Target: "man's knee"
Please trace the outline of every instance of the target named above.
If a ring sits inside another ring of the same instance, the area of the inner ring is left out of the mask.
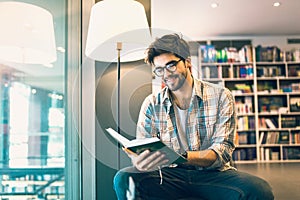
[[[247,192],[247,199],[256,199],[269,200],[273,200],[274,198],[274,197],[271,186],[270,187],[269,183],[262,179],[254,176],[249,181]]]

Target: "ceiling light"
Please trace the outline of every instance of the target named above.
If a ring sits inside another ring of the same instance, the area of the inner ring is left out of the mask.
[[[60,46],[61,47],[57,47],[57,50],[63,53],[65,53],[65,48],[64,48]]]
[[[276,2],[274,3],[273,4],[274,7],[278,7],[282,4],[280,2]]]
[[[51,63],[46,63],[42,65],[49,68],[51,68],[53,67],[53,64]]]
[[[36,64],[51,63],[57,60],[54,29],[52,14],[47,10],[43,8],[30,4],[19,2],[0,2],[0,25],[1,29],[0,46],[0,60],[2,61],[26,64]]]
[[[217,3],[212,3],[211,6],[212,8],[216,8],[220,5]]]
[[[32,94],[36,94],[37,92],[37,90],[36,89],[32,89],[31,92]]]

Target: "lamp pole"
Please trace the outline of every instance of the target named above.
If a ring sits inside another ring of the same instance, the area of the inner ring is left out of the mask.
[[[121,79],[120,81],[121,73],[121,66],[120,55],[122,48],[122,42],[117,42],[117,53],[118,51],[117,60],[117,129],[119,134],[121,129],[120,126],[120,120],[121,116],[120,113],[121,109],[120,96],[120,89]],[[120,150],[118,150],[118,169],[120,169],[120,165],[121,161],[120,156]],[[118,149],[120,149],[120,143],[118,143]]]

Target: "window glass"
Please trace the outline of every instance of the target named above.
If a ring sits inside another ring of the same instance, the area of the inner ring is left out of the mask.
[[[6,16],[0,1],[0,24],[1,28],[0,39],[0,72],[0,199],[65,199],[65,125],[66,101],[65,94],[66,42],[67,35],[66,26],[67,19],[66,14],[66,0],[53,0],[49,1],[31,0],[25,1],[13,1],[15,8],[21,6],[19,12],[10,10],[9,4],[5,5],[8,14]],[[52,20],[52,27],[46,26],[44,20],[43,10],[46,10],[46,17]],[[49,59],[43,57],[48,45],[52,49]],[[47,33],[54,30],[54,38],[49,37]],[[14,23],[18,23],[19,30],[12,28]],[[20,60],[16,55],[20,51]],[[27,11],[32,5],[34,9]],[[14,17],[11,13],[20,15]],[[40,11],[36,15],[35,9]],[[10,50],[15,53],[9,55]],[[51,57],[54,51],[55,58]],[[12,25],[6,28],[7,24]],[[48,38],[43,38],[46,34]],[[39,29],[40,24],[43,28]],[[33,58],[30,56],[38,56]]]

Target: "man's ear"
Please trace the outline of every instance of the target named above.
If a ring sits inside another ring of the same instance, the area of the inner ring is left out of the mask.
[[[191,72],[192,67],[191,58],[189,57],[188,56],[185,60],[185,64],[186,68],[189,68]]]

